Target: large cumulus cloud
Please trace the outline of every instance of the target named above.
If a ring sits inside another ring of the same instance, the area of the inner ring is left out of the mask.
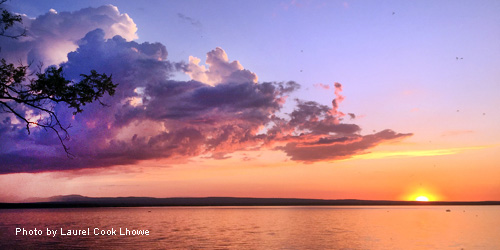
[[[256,74],[246,69],[237,61],[230,62],[226,53],[222,48],[218,47],[208,53],[206,61],[207,67],[200,65],[201,59],[191,56],[189,58],[189,64],[186,73],[194,80],[202,82],[213,86],[217,84],[230,82],[233,83],[250,82],[257,83],[258,79]]]
[[[34,18],[23,16],[22,25],[18,24],[9,31],[13,34],[19,34],[25,27],[27,31],[25,36],[15,40],[5,37],[0,37],[0,42],[2,46],[1,56],[12,61],[16,61],[21,60],[25,63],[32,63],[37,64],[42,63],[46,66],[58,64],[67,60],[67,54],[78,47],[77,42],[89,32],[98,28],[103,30],[107,39],[118,35],[129,41],[138,38],[136,33],[137,27],[131,18],[126,14],[120,13],[117,7],[110,5],[107,5],[96,8],[87,8],[73,12],[63,12],[59,13],[52,9],[45,14]]]
[[[200,64],[200,59],[191,56],[188,63],[168,61],[166,47],[159,43],[138,43],[130,40],[135,37],[134,22],[111,5],[95,9],[86,9],[71,13],[49,13],[31,21],[31,26],[53,15],[64,17],[76,16],[80,20],[91,20],[99,10],[103,12],[101,18],[109,21],[105,26],[83,32],[84,28],[74,24],[68,24],[79,32],[68,34],[68,39],[78,47],[65,55],[68,60],[61,64],[68,78],[78,78],[80,73],[86,73],[92,69],[102,73],[112,74],[115,82],[119,84],[115,96],[105,98],[106,108],[94,103],[84,107],[84,112],[75,116],[64,105],[55,107],[63,123],[73,125],[70,129],[71,139],[66,142],[75,158],[68,160],[54,134],[46,131],[34,129],[32,135],[27,135],[24,127],[13,117],[0,113],[0,135],[2,139],[0,155],[0,173],[37,172],[102,167],[135,163],[147,159],[163,159],[177,161],[199,156],[226,159],[233,151],[255,149],[280,150],[287,154],[291,160],[306,162],[343,159],[361,153],[381,143],[410,136],[387,130],[371,135],[361,135],[361,129],[358,125],[345,123],[338,106],[344,97],[340,94],[342,87],[340,83],[335,83],[332,105],[324,105],[313,101],[295,100],[295,109],[287,115],[280,111],[288,95],[301,87],[297,82],[258,82],[256,74],[246,69],[237,61],[230,61],[223,48],[216,48],[207,54],[206,67]],[[55,26],[53,31],[38,32],[38,39],[29,41],[31,50],[44,46],[47,39],[65,40],[59,26]],[[183,71],[191,77],[191,81],[180,81],[171,79],[172,72]],[[60,38],[49,37],[59,32]],[[21,46],[10,41],[9,46]],[[87,26],[96,27],[82,21]]]

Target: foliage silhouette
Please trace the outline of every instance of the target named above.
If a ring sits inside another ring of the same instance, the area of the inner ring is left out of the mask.
[[[74,115],[83,111],[82,107],[97,100],[102,105],[106,105],[99,100],[107,93],[112,97],[118,84],[114,84],[111,75],[99,74],[95,70],[91,70],[90,74],[81,74],[81,79],[78,83],[67,79],[64,76],[62,67],[51,66],[43,72],[40,66],[37,73],[29,74],[30,65],[22,65],[17,66],[12,63],[8,63],[3,57],[0,61],[0,112],[10,113],[16,116],[26,127],[28,134],[30,134],[30,127],[34,126],[55,132],[64,150],[68,157],[73,157],[64,141],[69,140],[69,135],[68,130],[70,125],[63,125],[60,120],[55,110],[55,105],[59,103],[64,103],[68,105],[68,108],[73,109]],[[16,39],[26,35],[26,28],[22,33],[16,34],[8,34],[7,30],[12,27],[17,23],[22,23],[22,19],[20,15],[16,15],[1,7],[0,8],[1,17],[0,20],[0,36]],[[0,7],[3,4],[8,0],[0,0]]]

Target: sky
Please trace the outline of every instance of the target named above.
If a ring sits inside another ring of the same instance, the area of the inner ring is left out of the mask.
[[[0,57],[9,61],[61,66],[67,78],[78,81],[80,74],[93,70],[111,75],[118,85],[115,96],[104,98],[105,108],[96,103],[85,106],[83,112],[73,116],[71,110],[62,104],[53,106],[63,123],[70,125],[68,145],[74,158],[68,159],[54,133],[33,127],[31,135],[12,114],[0,113],[0,201],[18,201],[34,197],[76,194],[97,197],[134,196],[169,197],[197,197],[216,196],[396,200],[413,200],[420,196],[435,200],[461,201],[500,200],[500,100],[497,96],[500,91],[500,2],[496,1],[211,1],[28,1],[10,0],[3,7],[22,16],[27,35],[17,40],[0,37]],[[18,107],[18,111],[33,119],[37,117],[29,108]]]

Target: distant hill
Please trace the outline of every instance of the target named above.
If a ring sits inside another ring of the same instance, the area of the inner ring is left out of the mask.
[[[65,196],[57,196],[46,198],[40,198],[30,199],[22,203],[0,203],[0,208],[53,208],[76,207],[130,207],[153,206],[372,206],[411,205],[500,205],[500,201],[484,201],[478,202],[458,201],[450,202],[438,201],[430,202],[408,201],[372,200],[364,200],[348,199],[336,200],[314,199],[278,198],[250,198],[228,197],[214,197],[192,198],[187,197],[167,198],[137,197],[89,197],[78,195],[69,195]]]
[[[55,196],[43,198],[30,198],[26,199],[19,203],[32,203],[51,202],[60,202],[83,201],[88,199],[92,197],[88,197],[80,195],[57,195],[59,196]]]

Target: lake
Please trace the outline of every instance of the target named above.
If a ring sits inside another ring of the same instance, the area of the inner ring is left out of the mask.
[[[0,249],[66,249],[97,249],[137,248],[160,249],[500,249],[500,206],[312,206],[308,207],[147,207],[125,208],[69,208],[47,209],[0,209]]]

